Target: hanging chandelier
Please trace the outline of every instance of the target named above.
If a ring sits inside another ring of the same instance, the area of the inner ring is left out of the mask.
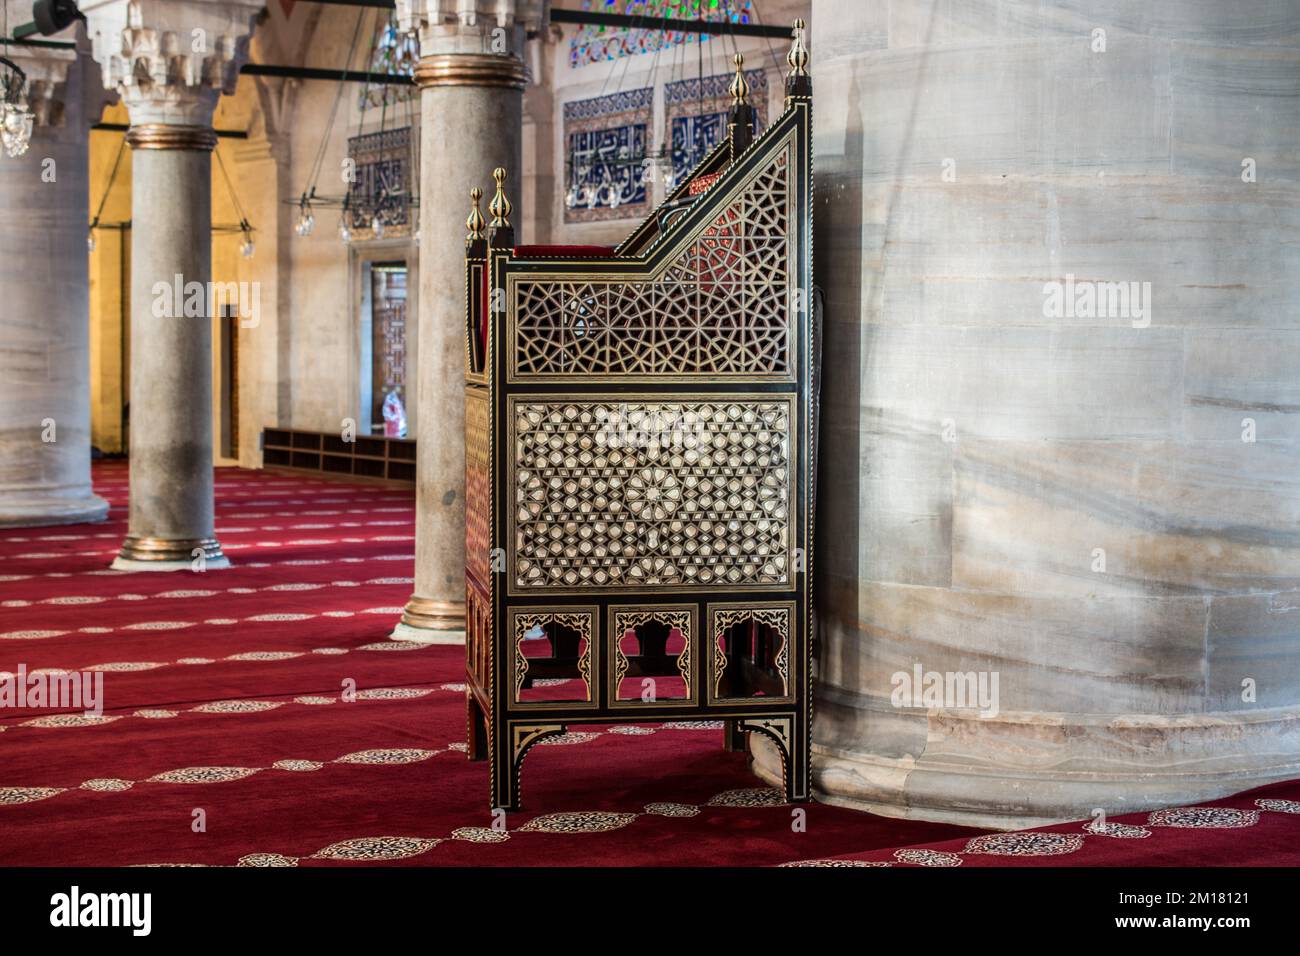
[[[28,149],[34,125],[34,117],[25,101],[26,74],[16,63],[7,57],[0,56],[0,141],[7,155],[12,158],[24,154]]]
[[[320,210],[337,209],[339,213],[337,237],[346,244],[362,237],[383,240],[391,228],[410,226],[414,236],[414,215],[419,199],[404,184],[412,166],[409,133],[389,125],[389,109],[403,100],[390,94],[391,77],[412,75],[418,56],[418,45],[411,36],[398,31],[395,15],[380,12],[370,47],[368,77],[375,78],[381,89],[377,98],[368,85],[358,103],[361,113],[361,128],[352,140],[366,139],[365,114],[369,107],[380,110],[379,130],[369,136],[378,140],[377,161],[367,168],[350,156],[352,176],[346,179],[343,194],[331,195],[317,189],[325,166],[329,142],[346,89],[366,10],[361,10],[358,17],[335,99],[304,189],[298,199],[283,200],[298,207],[293,232],[302,239],[313,235],[317,214]],[[415,129],[414,99],[406,97],[406,131]],[[404,168],[405,172],[396,175],[389,167]]]

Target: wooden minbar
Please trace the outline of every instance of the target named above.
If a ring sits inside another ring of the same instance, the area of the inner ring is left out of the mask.
[[[757,136],[739,55],[728,135],[618,248],[517,246],[501,168],[486,224],[475,189],[466,245],[466,622],[469,755],[490,762],[492,808],[518,809],[520,764],[531,746],[576,724],[721,719],[728,748],[741,749],[747,732],[765,735],[781,750],[787,800],[804,801],[810,795],[810,653],[815,425],[811,175],[811,90],[801,22],[795,26],[783,114]]]

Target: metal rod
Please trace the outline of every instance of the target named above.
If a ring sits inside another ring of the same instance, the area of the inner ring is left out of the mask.
[[[550,11],[550,21],[556,23],[605,26],[636,29],[665,30],[700,34],[745,36],[774,39],[790,39],[791,28],[759,24],[745,24],[674,18],[653,15],[615,14],[553,7]],[[390,9],[395,7],[393,0],[308,0],[308,2]]]
[[[130,128],[128,124],[102,122],[91,125],[91,130],[104,131],[125,132]],[[249,135],[247,131],[237,130],[215,130],[217,136],[223,138],[247,139]]]
[[[363,82],[379,85],[414,85],[414,78],[407,75],[348,70],[336,70],[267,64],[247,63],[241,69],[241,75],[266,76],[312,80]],[[76,44],[72,42],[10,38],[0,37],[0,44],[58,49],[76,49]],[[335,0],[312,0],[312,2],[335,2]],[[345,0],[351,4],[356,0]]]
[[[244,75],[268,76],[315,80],[324,80],[399,85],[415,85],[413,77],[403,74],[377,73],[353,70],[338,70],[250,63],[244,65],[240,73]]]
[[[15,30],[15,37],[0,37],[0,44],[7,44],[56,49],[76,49],[76,43],[69,41],[58,41],[31,39],[26,35],[20,37]]]
[[[619,27],[632,29],[665,30],[697,34],[747,36],[774,39],[789,39],[789,28],[768,25],[689,20],[641,15],[614,14],[558,8],[551,8],[550,21],[557,23]],[[381,84],[414,85],[414,80],[410,76],[247,63],[241,70],[243,74],[330,81],[367,82]],[[12,44],[61,49],[75,49],[75,42],[28,39],[26,34],[18,35],[27,25],[16,29],[13,38],[0,37],[0,44]],[[386,9],[394,8],[393,0],[307,0],[311,2]]]
[[[744,24],[703,20],[689,20],[648,15],[611,14],[598,12],[557,8],[552,8],[550,12],[550,22],[559,23],[621,27],[633,29],[665,30],[689,33],[789,39],[791,32],[790,28],[757,24]]]

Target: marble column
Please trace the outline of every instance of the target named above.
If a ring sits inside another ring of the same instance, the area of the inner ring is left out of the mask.
[[[416,564],[414,590],[392,637],[431,644],[464,642],[465,493],[464,416],[465,335],[464,326],[464,223],[471,187],[489,188],[494,167],[503,166],[518,182],[521,163],[522,100],[526,74],[521,56],[527,26],[538,20],[540,3],[488,0],[458,4],[454,13],[437,0],[398,0],[398,16],[405,27],[420,31],[421,59],[415,76],[421,88],[420,255],[418,337],[418,385]]]
[[[1247,0],[1229,7],[1200,0],[1169,0],[1157,13],[1124,0],[972,0],[966,2],[814,0],[811,11],[818,280],[827,289],[817,559],[820,648],[814,735],[814,780],[820,799],[898,816],[1009,828],[1194,803],[1300,774],[1300,156],[1294,146],[1300,75],[1294,0]],[[974,675],[976,694],[962,705],[947,675]],[[771,777],[773,756],[758,746],[757,768]]]
[[[229,566],[214,533],[211,326],[211,153],[217,142],[211,118],[221,92],[232,92],[257,4],[238,0],[131,0],[81,3],[106,83],[121,95],[131,120],[126,140],[132,151],[130,475],[128,535],[112,567],[127,570],[211,570]]]
[[[0,321],[0,527],[49,525],[103,520],[109,505],[92,492],[90,470],[89,361],[89,292],[87,267],[88,121],[86,105],[95,82],[86,58],[73,50],[11,45],[3,50],[27,75],[28,104],[36,119],[29,149],[19,157],[0,156],[0,206],[6,217],[0,233],[0,283],[5,291],[5,306]],[[11,21],[23,15],[21,3],[7,3]]]

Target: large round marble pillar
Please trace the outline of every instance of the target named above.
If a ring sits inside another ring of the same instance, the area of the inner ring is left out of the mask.
[[[0,156],[0,209],[5,210],[5,225],[0,231],[0,285],[5,291],[4,311],[0,319],[0,527],[47,525],[103,520],[109,505],[92,492],[90,470],[89,364],[89,298],[86,256],[88,191],[88,134],[83,99],[83,63],[71,51],[15,46],[6,52],[21,65],[35,91],[37,122],[28,151],[20,157]],[[58,85],[58,98],[43,96]]]
[[[494,20],[482,14],[476,26],[422,22],[422,55],[415,77],[421,87],[419,356],[417,460],[416,555],[414,590],[391,637],[426,643],[464,643],[465,488],[464,401],[466,363],[464,226],[471,188],[490,189],[492,169],[506,167],[515,182],[520,181],[524,68],[516,52],[522,44],[522,29],[516,25],[500,34],[511,39],[500,52],[492,52]],[[399,10],[399,15],[428,17],[427,12]]]
[[[209,127],[157,125],[133,126],[126,137],[132,149],[130,480],[128,535],[113,567],[134,570],[169,570],[189,567],[201,555],[205,570],[229,566],[214,535],[211,327],[208,287],[211,277],[211,153],[217,137]]]
[[[820,630],[813,771],[819,799],[898,816],[1009,828],[1198,802],[1300,774],[1300,160],[1294,143],[1300,78],[1293,3],[1252,0],[1226,8],[1193,0],[1172,0],[1156,14],[1123,0],[1042,3],[814,0],[811,14],[817,196],[816,269],[827,294],[816,573]],[[988,690],[988,708],[907,693],[919,675],[971,675]],[[771,749],[754,743],[759,773],[775,775]]]
[[[129,528],[113,568],[138,571],[213,570],[229,566],[214,535],[211,324],[214,299],[211,288],[211,154],[217,142],[211,122],[221,93],[233,93],[259,4],[256,0],[80,0],[94,56],[103,69],[104,85],[117,91],[131,118],[126,142],[132,149],[131,327]]]

